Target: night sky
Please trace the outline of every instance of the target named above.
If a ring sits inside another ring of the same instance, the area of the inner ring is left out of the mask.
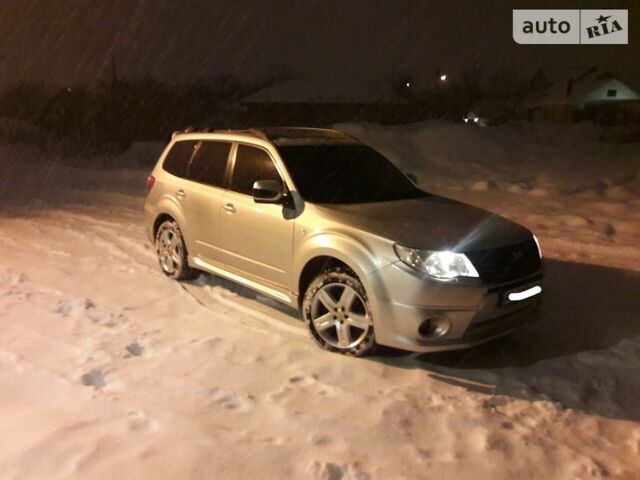
[[[387,1],[335,0],[318,1],[156,0],[0,0],[0,87],[25,80],[55,87],[84,85],[88,86],[109,78],[111,55],[115,57],[119,75],[131,78],[152,76],[166,82],[191,83],[207,81],[219,73],[230,73],[245,81],[259,80],[267,76],[286,72],[290,77],[317,81],[358,83],[410,74],[417,80],[431,78],[438,67],[454,76],[474,62],[482,63],[486,72],[509,63],[527,72],[539,66],[596,66],[613,71],[637,89],[640,83],[640,1],[495,1],[461,0],[448,1],[402,0]],[[629,46],[520,46],[513,43],[511,15],[514,8],[628,8],[630,25]]]

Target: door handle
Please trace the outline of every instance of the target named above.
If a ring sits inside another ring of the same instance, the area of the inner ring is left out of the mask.
[[[184,198],[185,196],[185,191],[182,189],[178,189],[176,192],[176,196],[180,198]]]
[[[223,206],[226,212],[231,213],[235,213],[236,210],[235,209],[234,205],[230,203],[228,203]]]

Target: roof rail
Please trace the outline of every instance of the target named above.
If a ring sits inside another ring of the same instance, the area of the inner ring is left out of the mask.
[[[335,129],[311,127],[266,127],[259,130],[269,139],[272,140],[276,138],[289,138],[312,137],[319,137],[329,139],[351,140],[355,140],[355,138],[348,134]]]
[[[261,130],[257,128],[250,128],[246,131],[253,133],[256,136],[262,139],[267,140],[268,140],[268,136]]]
[[[326,128],[306,127],[269,127],[241,129],[215,129],[211,127],[198,127],[190,126],[182,130],[174,131],[171,136],[172,140],[176,135],[186,133],[223,133],[251,135],[264,140],[272,141],[276,139],[288,138],[292,139],[310,137],[341,140],[356,140],[353,136],[338,130]]]
[[[174,139],[176,135],[180,134],[189,133],[193,133],[202,132],[213,131],[213,129],[207,127],[203,128],[199,128],[194,126],[189,126],[185,128],[185,129],[173,131],[171,137],[173,139]]]

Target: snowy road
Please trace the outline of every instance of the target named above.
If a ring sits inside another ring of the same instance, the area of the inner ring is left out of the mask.
[[[418,356],[392,352],[363,360],[326,353],[314,346],[293,311],[225,281],[206,275],[183,287],[161,276],[142,228],[142,198],[136,185],[144,179],[144,170],[132,169],[117,173],[80,172],[58,166],[43,173],[31,152],[3,150],[4,171],[0,215],[0,412],[0,479],[132,478],[320,478],[324,479],[467,478],[513,479],[640,478],[640,280],[637,251],[628,239],[638,232],[632,197],[624,197],[626,223],[616,216],[619,254],[608,266],[604,237],[593,208],[556,222],[557,215],[543,215],[531,196],[508,202],[498,188],[477,187],[457,192],[457,196],[484,206],[492,205],[522,222],[545,222],[541,240],[549,252],[544,320],[508,339],[466,352]],[[596,233],[586,242],[570,236],[571,228]],[[630,268],[619,268],[626,258],[632,259]],[[456,195],[456,189],[442,184],[441,189]],[[585,225],[573,217],[591,219]]]

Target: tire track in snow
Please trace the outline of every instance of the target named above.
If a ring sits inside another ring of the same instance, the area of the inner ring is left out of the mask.
[[[136,232],[117,220],[106,220],[96,215],[104,216],[106,212],[97,208],[95,216],[75,211],[63,210],[42,218],[39,224],[45,230],[39,237],[43,239],[48,238],[47,232],[60,239],[62,235],[67,235],[95,244],[99,244],[100,248],[114,248],[117,252],[116,259],[120,264],[129,259],[136,266],[156,275],[161,275],[151,249],[145,249],[142,245],[148,243],[141,226]],[[229,283],[229,288],[218,285],[212,286],[204,282],[198,284],[180,283],[180,287],[194,300],[211,311],[218,311],[220,307],[241,314],[244,326],[265,331],[276,330],[300,337],[306,337],[306,330],[302,322],[260,300],[257,295],[255,299],[243,298],[243,291],[250,292],[242,287],[239,295],[233,292],[237,285]],[[44,242],[32,242],[31,247],[51,253],[52,248]],[[225,294],[217,291],[219,288],[229,293],[233,298],[228,298]],[[253,305],[245,305],[246,302],[253,302]]]
[[[91,216],[65,210],[58,215],[45,217],[40,223],[47,229],[56,231],[55,238],[60,238],[65,235],[71,236],[95,245],[105,250],[117,260],[122,265],[127,265],[127,260],[132,261],[133,266],[141,267],[146,270],[156,272],[152,250],[144,248],[147,242],[143,235],[142,226],[139,231],[140,238],[135,237],[130,233],[137,230],[117,222],[104,221]],[[39,247],[44,250],[52,249],[43,242]]]
[[[257,296],[255,300],[243,300],[241,296],[222,286],[217,285],[212,287],[204,282],[197,284],[183,282],[178,285],[198,303],[210,310],[223,306],[237,313],[241,313],[243,318],[248,317],[252,320],[242,322],[247,327],[270,331],[275,328],[281,331],[293,334],[299,337],[306,336],[306,329],[301,321],[292,321],[289,315],[260,301]],[[101,233],[105,239],[117,246],[122,251],[126,253],[138,263],[147,266],[152,256],[149,251],[140,252],[139,241],[125,236],[118,236],[113,233],[114,229],[120,226],[117,222],[106,221],[84,214],[73,212],[71,216],[94,224],[94,230]],[[216,289],[223,289],[233,295],[233,299],[225,298],[224,294],[219,293]],[[258,305],[243,305],[243,301],[253,301]],[[134,253],[130,246],[139,251]],[[262,327],[257,326],[256,321],[260,323]],[[208,276],[211,274],[203,273],[202,275]],[[237,287],[244,291],[244,287]],[[159,271],[154,267],[154,271]]]
[[[198,285],[191,283],[180,282],[179,286],[197,302],[208,309],[213,310],[221,305],[237,313],[241,313],[243,318],[249,317],[251,320],[243,322],[245,326],[262,330],[275,328],[283,332],[291,333],[297,336],[306,336],[306,330],[302,324],[298,325],[299,322],[292,322],[285,313],[280,312],[275,308],[269,306],[257,299],[253,300],[257,305],[245,306],[240,296],[222,286],[211,286],[203,282]],[[140,264],[148,265],[149,260],[153,258],[154,266],[153,270],[158,272],[155,259],[149,251],[140,252],[139,242],[130,237],[116,236],[110,229],[119,226],[117,222],[110,222],[93,218],[83,214],[73,213],[72,216],[94,223],[94,230],[101,233],[103,237],[117,246]],[[216,289],[222,289],[234,295],[233,299],[225,298],[224,294],[219,293]],[[261,323],[265,328],[258,327],[256,321]],[[135,252],[129,247],[134,246]],[[201,275],[209,276],[208,272]]]

